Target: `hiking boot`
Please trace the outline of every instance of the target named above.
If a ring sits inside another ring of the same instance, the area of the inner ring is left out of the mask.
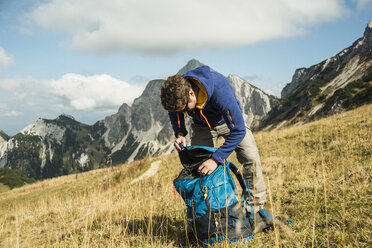
[[[264,209],[260,209],[254,216],[254,224],[255,228],[254,233],[262,232],[266,232],[274,229],[274,223],[279,227],[286,225],[289,225],[293,222],[287,218],[282,218],[279,216],[274,216],[272,215]]]
[[[263,232],[265,232],[273,229],[274,223],[274,219],[272,215],[265,210],[264,209],[260,209],[259,211],[254,214],[254,225],[255,229],[254,233]]]

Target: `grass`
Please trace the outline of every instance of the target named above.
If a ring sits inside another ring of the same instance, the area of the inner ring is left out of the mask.
[[[0,194],[0,247],[186,247],[188,242],[185,233],[184,203],[180,197],[172,192],[172,181],[182,169],[176,153],[167,156],[142,160],[120,166],[102,169],[46,180],[11,190]],[[275,214],[289,217],[294,222],[291,226],[256,235],[249,245],[255,247],[369,247],[372,241],[371,198],[372,152],[372,105],[365,105],[355,110],[304,125],[267,132],[259,132],[254,135],[260,152],[268,194],[267,208]],[[162,163],[156,176],[130,185],[130,181],[142,174],[149,166],[150,162],[161,158]],[[246,247],[248,244],[237,244],[230,247]],[[224,242],[214,247],[227,247]],[[237,162],[234,153],[230,160]]]
[[[4,184],[0,182],[0,193],[5,192],[11,189],[10,188],[9,186]]]

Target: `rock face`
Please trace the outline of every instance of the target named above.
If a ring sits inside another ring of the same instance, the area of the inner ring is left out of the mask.
[[[106,131],[103,135],[106,145],[112,152],[111,156],[114,164],[130,161],[153,155],[169,153],[172,149],[171,140],[172,135],[172,130],[168,120],[168,114],[163,109],[160,102],[160,90],[164,80],[151,80],[140,97],[135,99],[131,107],[125,104],[121,106],[118,113],[108,117],[104,121],[100,121],[99,124],[104,126]]]
[[[2,157],[6,149],[6,145],[10,137],[4,132],[0,129],[0,158]],[[0,166],[1,168],[1,164],[0,162]]]
[[[344,49],[335,56],[327,59],[320,63],[307,68],[301,68],[296,70],[290,83],[285,86],[281,93],[282,97],[280,105],[273,110],[265,119],[260,126],[263,128],[270,128],[296,124],[297,125],[319,118],[342,112],[349,109],[356,107],[362,104],[372,102],[371,96],[372,94],[371,84],[372,74],[372,21],[370,21],[365,29],[364,36],[356,41],[349,47]]]
[[[204,66],[204,64],[195,59],[190,60],[183,68],[182,68],[176,73],[180,75],[181,75],[185,73],[190,70],[194,69],[201,66]]]
[[[247,125],[253,128],[257,127],[261,119],[268,114],[273,107],[274,106],[278,105],[278,101],[275,97],[270,96],[258,88],[253,86],[238,76],[234,75],[230,75],[226,78],[229,80],[236,95],[241,104],[244,118]]]
[[[18,134],[6,141],[0,141],[0,167],[9,167],[18,171],[27,176],[39,179],[63,175],[92,169],[107,166],[107,161],[111,161],[114,165],[150,156],[165,154],[174,151],[173,145],[174,135],[169,121],[168,112],[164,110],[160,102],[160,93],[161,87],[165,80],[160,79],[150,81],[147,85],[141,96],[134,100],[132,107],[124,103],[119,109],[118,112],[101,120],[90,126],[77,122],[71,116],[63,115],[54,120],[40,119],[27,127]],[[248,125],[255,126],[271,109],[273,105],[277,104],[277,100],[235,75],[231,75],[227,77],[241,103],[244,117]],[[190,60],[177,74],[182,74],[203,64],[196,60]],[[191,132],[191,118],[186,118],[186,126]]]
[[[0,128],[0,143],[1,141],[5,141],[9,140],[10,137],[2,130]]]

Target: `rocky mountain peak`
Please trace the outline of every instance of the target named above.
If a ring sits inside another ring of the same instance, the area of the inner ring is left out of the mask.
[[[118,113],[119,111],[119,113],[123,113],[125,114],[129,112],[130,112],[130,106],[128,104],[124,103],[119,107]]]
[[[369,49],[369,52],[371,52],[372,46],[372,20],[370,20],[364,32],[364,38],[363,36],[364,42],[364,44],[363,44],[365,48]]]
[[[59,142],[61,141],[65,132],[66,128],[55,124],[48,120],[43,119],[39,118],[36,122],[29,125],[21,131],[22,134],[27,135],[36,135],[42,137],[51,137],[51,138],[56,140]]]
[[[136,99],[135,99],[133,104],[140,99],[145,97],[145,98],[149,97],[152,98],[154,97],[159,98],[160,96],[160,91],[161,87],[165,80],[159,79],[157,80],[151,80],[146,86],[141,96]]]
[[[177,72],[177,74],[181,75],[185,73],[190,70],[194,69],[201,66],[204,66],[204,64],[195,59],[191,59],[186,65]]]
[[[74,120],[76,119],[72,116],[64,113],[60,115],[57,117],[57,120],[67,120],[65,119],[70,120],[76,121]]]
[[[364,36],[367,37],[366,33],[369,34],[367,33],[371,34],[372,30],[372,19],[371,19],[368,24],[365,31]]]
[[[63,114],[59,116],[56,119],[52,120],[47,119],[43,119],[45,123],[46,123],[49,125],[57,125],[62,128],[71,128],[80,125],[85,125],[75,120],[76,119],[72,116],[67,114]]]

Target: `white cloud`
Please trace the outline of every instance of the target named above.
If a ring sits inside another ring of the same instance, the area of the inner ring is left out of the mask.
[[[123,81],[113,78],[108,75],[85,76],[77,74],[66,74],[60,79],[51,81],[48,85],[50,91],[56,95],[68,99],[71,106],[78,110],[83,110],[108,107],[119,106],[125,102],[130,103],[141,94],[144,88],[142,85],[131,85]]]
[[[8,92],[7,101],[14,101],[18,104],[22,103],[24,107],[36,109],[43,111],[54,107],[58,109],[93,110],[97,110],[101,111],[107,109],[111,109],[125,103],[131,104],[133,100],[141,94],[145,85],[131,85],[123,81],[113,78],[108,75],[85,76],[77,74],[65,74],[60,79],[54,80],[38,80],[31,78],[6,79],[0,81],[0,89],[3,93]],[[11,95],[12,99],[8,96]]]
[[[266,40],[303,34],[309,26],[339,18],[348,11],[342,0],[263,0],[259,1],[249,0],[144,0],[108,0],[104,1],[94,0],[51,0],[50,2],[42,4],[27,15],[27,19],[37,26],[47,30],[60,31],[70,35],[72,48],[81,51],[97,53],[107,53],[125,51],[144,53],[165,53],[196,48],[213,48],[237,45],[244,45]]]
[[[7,54],[4,48],[0,47],[0,67],[3,66],[7,66],[12,64],[13,62],[13,61],[12,57]]]

